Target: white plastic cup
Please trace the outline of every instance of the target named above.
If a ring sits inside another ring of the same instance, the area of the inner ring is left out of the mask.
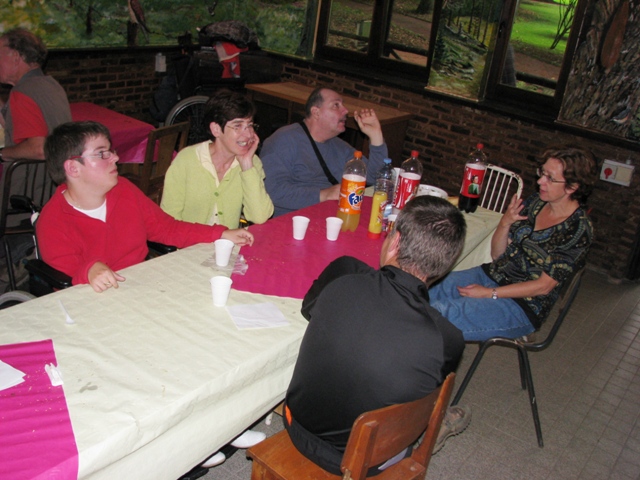
[[[309,218],[302,216],[293,216],[293,238],[297,240],[303,240],[305,236],[310,220]]]
[[[336,241],[339,235],[343,222],[343,220],[337,217],[326,217],[326,236],[328,240],[332,241]]]
[[[221,307],[225,306],[227,301],[232,283],[232,281],[229,277],[223,276],[215,276],[210,279],[213,301],[214,306]]]
[[[214,241],[215,251],[215,257],[216,265],[223,267],[228,265],[229,261],[234,245],[233,241],[226,239],[219,239]]]

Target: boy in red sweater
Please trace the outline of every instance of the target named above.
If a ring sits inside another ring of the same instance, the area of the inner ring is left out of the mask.
[[[126,280],[116,271],[143,261],[148,253],[147,240],[176,246],[182,248],[198,243],[211,242],[219,238],[226,238],[241,246],[253,244],[253,235],[245,229],[230,230],[220,225],[209,226],[177,221],[163,211],[128,180],[118,176],[117,166],[118,156],[111,148],[110,133],[106,127],[96,122],[70,122],[58,126],[45,141],[45,153],[49,174],[59,186],[50,200],[44,207],[36,225],[37,236],[43,260],[53,267],[71,276],[73,284],[89,283],[96,292],[101,292],[111,287],[118,288],[118,283]]]

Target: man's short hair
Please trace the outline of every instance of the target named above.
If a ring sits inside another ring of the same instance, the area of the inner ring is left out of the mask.
[[[400,240],[397,261],[400,268],[417,276],[426,278],[429,283],[445,275],[451,269],[463,248],[466,234],[466,223],[461,212],[448,201],[439,197],[424,195],[415,198],[408,202],[398,216],[394,226],[395,230],[400,234]]]
[[[253,103],[240,93],[227,90],[220,90],[210,97],[206,103],[204,108],[203,119],[204,128],[209,139],[215,142],[215,138],[211,132],[210,128],[210,124],[215,122],[219,125],[221,129],[225,128],[227,122],[239,118],[251,118],[256,114],[256,109]]]
[[[317,87],[312,91],[307,100],[305,106],[305,118],[310,118],[312,113],[311,110],[314,107],[320,107],[324,101],[324,97],[322,95],[322,90],[330,90],[325,87]]]
[[[43,41],[36,35],[23,28],[15,28],[0,36],[0,40],[5,42],[7,47],[18,52],[26,64],[38,64],[41,68],[47,58],[47,49]]]
[[[69,122],[62,124],[55,128],[45,141],[44,150],[47,165],[47,169],[51,177],[56,184],[65,183],[66,179],[64,164],[70,157],[82,155],[87,141],[92,138],[103,136],[111,143],[111,137],[108,128],[98,122],[88,121],[82,121],[80,122]],[[83,158],[78,158],[77,161],[84,164]]]

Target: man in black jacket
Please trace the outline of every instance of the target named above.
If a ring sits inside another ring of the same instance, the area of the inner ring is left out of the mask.
[[[450,270],[463,246],[466,227],[462,214],[447,201],[436,197],[422,196],[411,200],[398,216],[394,228],[382,245],[379,271],[354,258],[342,257],[331,263],[314,283],[303,300],[302,313],[309,321],[286,400],[285,425],[295,446],[307,457],[331,473],[340,474],[340,465],[353,423],[360,414],[390,405],[412,401],[426,396],[440,385],[448,373],[456,369],[464,347],[462,333],[429,305],[428,286]]]

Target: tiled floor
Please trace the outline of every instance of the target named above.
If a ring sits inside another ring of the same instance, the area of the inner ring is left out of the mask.
[[[445,446],[431,461],[427,480],[452,479],[530,479],[640,479],[640,284],[613,285],[597,273],[587,272],[580,292],[566,321],[551,347],[544,352],[530,354],[545,444],[544,448],[538,448],[527,395],[520,387],[515,351],[497,347],[490,348],[461,401],[472,407],[473,419],[466,432],[449,439]],[[203,480],[250,480],[251,465],[241,450],[224,464],[210,470]],[[475,345],[469,345],[458,373],[458,381],[463,377],[476,350]],[[281,428],[281,419],[276,416],[271,427],[262,422],[255,428],[267,432],[272,432]]]

